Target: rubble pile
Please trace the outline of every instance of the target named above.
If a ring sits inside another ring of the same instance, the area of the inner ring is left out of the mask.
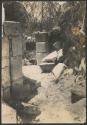
[[[74,46],[71,46],[67,49],[69,50],[65,53],[61,51],[63,49],[57,50],[59,51],[54,51],[41,60],[44,62],[39,65],[42,71],[44,71],[45,72],[40,72],[41,75],[38,74],[40,78],[41,85],[38,89],[38,94],[28,102],[35,105],[37,105],[40,109],[41,113],[37,116],[33,122],[36,123],[54,122],[56,123],[60,122],[78,123],[84,123],[86,119],[86,100],[85,102],[86,96],[86,89],[85,78],[86,74],[85,65],[86,67],[85,60],[85,55],[84,57],[85,50],[83,46],[77,48],[77,44],[74,44]],[[48,69],[50,66],[50,71],[48,72],[43,69]],[[54,65],[55,66],[51,67],[50,63],[54,63]],[[68,114],[66,118],[64,114]],[[62,56],[62,60],[61,62],[61,58]],[[43,68],[41,67],[43,64]],[[47,64],[47,65],[44,64],[48,63]],[[48,64],[48,68],[47,66]],[[62,120],[61,118],[62,116]]]
[[[29,104],[37,105],[37,106],[40,110],[40,114],[31,121],[31,120],[28,122],[39,123],[43,123],[47,122],[56,123],[60,122],[74,123],[84,123],[86,119],[85,115],[86,113],[86,100],[85,102],[86,96],[86,92],[85,87],[86,89],[85,79],[86,73],[85,75],[85,70],[80,70],[81,64],[83,68],[81,69],[84,69],[85,65],[85,61],[81,61],[83,60],[83,56],[80,60],[81,60],[79,64],[76,66],[79,66],[75,68],[74,65],[72,64],[74,66],[69,65],[65,65],[64,63],[60,63],[61,58],[58,58],[58,62],[53,61],[56,60],[58,56],[56,55],[60,53],[55,53],[53,51],[52,55],[54,53],[54,56],[49,56],[50,54],[49,55],[42,59],[43,63],[44,64],[49,64],[49,67],[46,67],[48,66],[44,65],[44,68],[41,68],[41,62],[40,66],[36,66],[36,69],[34,66],[30,66],[30,71],[29,71],[27,66],[25,66],[27,69],[27,73],[26,75],[26,70],[23,71],[24,75],[28,77],[32,76],[32,79],[36,79],[36,81],[39,81],[41,86],[40,85],[37,89],[37,95],[36,95],[26,103],[29,107]],[[43,69],[48,69],[50,67],[51,67],[49,72],[48,72]],[[54,64],[52,68],[50,64],[50,63]],[[32,74],[33,72],[33,76],[28,74]],[[69,57],[69,61],[70,59],[72,57]],[[72,62],[69,64],[73,63],[73,60]],[[59,52],[61,52],[60,49]],[[67,116],[67,117],[64,116],[68,115]],[[41,71],[43,70],[44,72]],[[67,60],[66,62],[68,62]],[[62,116],[62,120],[61,118]],[[62,55],[63,57],[63,54]]]
[[[34,76],[32,76],[32,79],[36,79],[38,82],[38,78],[41,85],[37,89],[37,95],[36,95],[26,103],[29,107],[29,104],[37,105],[39,108],[41,112],[38,116],[31,121],[29,122],[38,123],[45,123],[49,122],[54,123],[62,122],[71,123],[84,123],[86,120],[86,94],[86,89],[85,79],[86,75],[85,50],[85,34],[83,37],[81,30],[77,30],[73,32],[73,30],[75,27],[73,24],[72,27],[68,24],[67,23],[68,26],[61,24],[62,29],[60,29],[60,33],[58,36],[59,41],[51,42],[51,46],[54,46],[50,53],[42,59],[41,63],[37,66],[35,66],[40,68],[38,69],[37,67],[36,72],[33,66],[32,68],[32,65],[30,70],[31,74],[37,74]],[[31,77],[29,75],[29,71],[27,69],[27,77]],[[24,71],[24,74],[26,74],[26,71]],[[54,34],[54,39],[55,37],[55,32]],[[79,26],[76,23],[77,27]],[[54,33],[55,29],[53,29]],[[28,67],[30,66],[26,66],[24,67]],[[68,12],[70,11],[65,11]]]
[[[41,113],[31,122],[36,123],[40,123],[51,122],[55,123],[62,122],[76,123],[83,122],[81,123],[85,122],[86,117],[85,116],[86,108],[85,106],[86,102],[85,102],[86,97],[84,96],[76,100],[75,97],[73,99],[72,94],[72,90],[74,85],[78,83],[75,83],[76,77],[76,76],[71,73],[66,69],[67,74],[63,73],[62,74],[59,79],[59,81],[55,83],[55,79],[53,75],[54,74],[48,73],[42,73],[41,78],[41,87],[38,88],[38,94],[27,103],[27,104],[29,103],[35,105],[40,108]],[[67,114],[67,117],[64,117],[64,113]],[[85,87],[83,90],[79,89],[81,90],[79,91],[85,91]],[[73,102],[71,101],[74,100]],[[77,108],[78,105],[78,110]],[[77,109],[76,111],[74,110]],[[83,99],[84,101],[82,101]],[[80,114],[81,112],[81,116]],[[62,120],[61,118],[62,116]],[[69,70],[70,72],[70,69]]]

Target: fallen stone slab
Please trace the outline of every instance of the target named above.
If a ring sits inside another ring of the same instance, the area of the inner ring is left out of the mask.
[[[53,69],[52,72],[55,77],[55,80],[59,80],[58,79],[66,67],[66,65],[62,63],[58,63]]]
[[[83,77],[83,81],[80,76],[76,81],[76,82],[73,86],[71,90],[71,95],[72,93],[71,100],[72,98],[72,103],[74,103],[78,101],[82,98],[85,98],[86,96],[86,81]]]
[[[41,82],[30,78],[24,77],[23,86],[23,90],[22,95],[24,100],[22,101],[28,101],[29,100],[36,95],[37,95],[38,91],[37,93],[37,88],[41,86]]]
[[[80,66],[79,67],[79,71],[83,72],[85,75],[86,71],[86,61],[84,56],[81,60]]]
[[[22,69],[24,77],[31,79],[35,81],[42,81],[40,80],[41,78],[41,70],[40,66],[36,65],[31,65],[27,66],[23,66]],[[31,81],[31,80],[30,79],[30,81]]]
[[[57,62],[60,58],[61,56],[62,58],[63,54],[63,49],[59,49],[61,50],[57,51]]]
[[[57,58],[57,51],[55,51],[49,54],[44,58],[43,57],[42,62],[55,62],[55,61]]]
[[[23,102],[21,105],[22,108],[21,109],[19,105],[19,108],[17,110],[18,114],[24,116],[22,115],[26,116],[24,115],[29,116],[36,116],[40,114],[41,113],[39,108],[36,106],[32,105],[28,105],[26,106]]]
[[[72,104],[72,110],[75,112],[79,112],[83,107],[86,108],[86,98],[83,98],[81,99],[75,103]],[[79,109],[79,110],[78,111],[78,109]]]
[[[41,70],[42,68],[42,72],[51,72],[55,64],[56,63],[44,63],[46,62],[40,64],[40,66]]]
[[[64,70],[64,75],[72,75],[73,73],[73,69],[71,68]]]
[[[55,51],[49,54],[44,58],[43,57],[42,62],[55,62],[57,60],[58,62],[61,56],[62,58],[63,54],[63,50],[61,48],[59,51]]]
[[[74,119],[77,119],[78,121],[78,119],[85,123],[86,119],[86,98],[82,98],[81,100],[77,101],[77,102],[72,104],[70,110],[74,115]]]

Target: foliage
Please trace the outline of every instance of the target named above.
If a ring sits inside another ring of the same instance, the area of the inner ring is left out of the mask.
[[[60,26],[63,28],[66,28],[67,25],[67,27],[69,26],[73,26],[71,25],[75,26],[79,24],[81,24],[82,26],[84,15],[85,17],[85,9],[86,11],[85,1],[68,1],[66,2],[62,5],[60,5],[58,1],[46,1],[40,2],[42,1],[36,2],[32,1],[32,2],[27,1],[29,2],[24,1],[23,3],[22,1],[22,3],[25,7],[27,11],[30,16],[29,15],[30,21],[29,20],[30,27],[29,31],[30,29],[31,32],[44,29],[48,31],[52,29],[54,27],[59,25]]]

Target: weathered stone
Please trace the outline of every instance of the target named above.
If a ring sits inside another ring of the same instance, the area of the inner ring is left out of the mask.
[[[12,46],[13,56],[21,56],[22,54],[22,38],[21,37],[23,36],[18,36],[20,37],[12,37]]]
[[[12,80],[15,80],[21,77],[22,77],[22,63],[21,59],[22,61],[22,56],[17,56],[15,57],[11,57],[11,68]]]
[[[21,77],[17,79],[12,81],[14,85],[15,83],[21,85],[23,82],[23,77]]]
[[[52,72],[54,75],[56,80],[58,80],[58,78],[59,78],[61,74],[64,70],[66,66],[66,65],[62,63],[59,63],[53,68]]]
[[[51,72],[55,64],[56,63],[44,63],[46,62],[42,63],[41,62],[40,66],[42,70],[42,72]]]
[[[9,57],[2,57],[2,68],[7,67],[9,67]]]
[[[9,84],[11,83],[8,81],[10,81],[9,68],[10,67],[4,67],[6,68],[2,68],[2,85],[7,86]]]
[[[83,72],[85,75],[86,71],[86,63],[85,58],[82,58],[81,61],[79,68],[79,71]]]
[[[20,35],[21,31],[20,24],[19,22],[9,21],[5,21],[3,25],[5,34],[5,35],[9,36],[10,35],[16,36],[14,35]]]
[[[82,87],[78,87],[80,88],[75,88],[71,91],[72,95],[71,99],[72,97],[72,103],[74,103],[83,98],[86,96],[84,91]]]
[[[79,108],[78,112],[81,108],[85,107],[86,109],[86,98],[84,98],[80,100],[75,103],[72,104],[72,105],[73,110],[77,110],[75,109]],[[79,107],[78,108],[78,106],[79,106]]]
[[[86,98],[82,98],[81,100],[77,101],[77,102],[72,104],[71,107],[71,111],[74,115],[74,120],[76,118],[81,119],[85,124],[86,120]]]
[[[12,99],[13,95],[11,94],[15,93],[14,95],[19,99],[21,98],[21,92],[23,87],[21,86],[23,86],[22,71],[22,38],[20,28],[21,30],[20,23],[17,22],[7,21],[3,24],[4,26],[4,30],[2,46],[3,50],[2,48],[2,86],[4,91],[3,96],[4,94],[5,99],[7,99],[9,103],[9,98]],[[12,88],[12,91],[10,91],[11,89],[9,88]],[[21,56],[18,56],[19,55]],[[12,92],[13,90],[13,93]]]
[[[22,77],[18,79],[17,79],[14,81],[11,82],[13,83],[9,82],[9,85],[3,85],[3,90],[2,88],[3,94],[3,98],[6,102],[10,103],[8,102],[11,101],[13,98],[13,100],[17,98],[18,99],[22,99],[23,93],[22,95],[23,89],[23,78]],[[12,88],[12,92],[11,90]],[[15,96],[14,97],[14,95],[15,95]]]
[[[12,98],[14,101],[19,100],[23,100],[23,80],[20,84],[16,82],[18,81],[18,80],[14,82],[13,81],[12,88],[12,93],[11,94]]]
[[[59,61],[59,60],[63,55],[63,49],[59,49],[61,50],[57,51],[57,61]]]
[[[7,102],[9,102],[11,100],[10,87],[10,86],[6,87],[3,87],[2,92],[3,90],[3,95],[2,99]]]
[[[40,64],[41,63],[43,58],[47,55],[48,55],[47,51],[46,53],[36,53],[37,64]]]
[[[86,80],[84,80],[78,79],[80,80],[76,80],[76,84],[74,84],[71,90],[72,95],[71,100],[72,98],[72,103],[73,103],[81,99],[82,98],[86,97],[86,88],[85,90],[86,85],[84,84],[86,84]]]
[[[69,68],[71,69],[68,69],[64,70],[64,75],[72,75],[73,73],[73,69]]]
[[[48,52],[48,43],[46,42],[37,42],[36,45],[36,52]]]
[[[37,80],[25,77],[24,76],[23,83],[23,97],[26,99],[24,100],[28,99],[28,100],[32,98],[30,97],[33,97],[36,93],[37,95],[37,88],[41,86],[41,85],[40,81],[37,81]]]
[[[48,41],[48,33],[46,32],[36,32],[35,35],[36,41],[39,42],[44,42]]]
[[[20,114],[22,114],[30,116],[35,116],[40,114],[41,113],[39,109],[37,108],[39,107],[29,106],[25,106],[24,109],[20,110]]]
[[[42,62],[54,62],[57,58],[57,52],[55,51],[49,54],[44,58],[43,57]]]
[[[2,40],[2,49],[3,47],[2,52],[2,57],[8,57],[9,59],[9,41],[7,36],[6,38],[5,34]]]

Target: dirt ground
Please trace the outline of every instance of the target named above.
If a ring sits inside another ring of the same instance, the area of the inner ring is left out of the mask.
[[[27,106],[29,102],[30,103],[38,106],[41,112],[41,114],[36,117],[36,118],[28,122],[37,123],[84,123],[86,119],[86,115],[85,102],[86,104],[85,98],[80,102],[83,102],[79,104],[79,103],[75,105],[71,103],[71,87],[74,83],[75,79],[75,76],[73,75],[67,75],[66,78],[63,74],[60,78],[58,82],[59,83],[55,83],[55,79],[53,75],[50,73],[42,73],[40,67],[38,66],[34,66],[30,65],[32,66],[23,66],[23,72],[24,76],[34,79],[41,82],[41,87],[38,88],[38,94],[31,99],[27,104]]]

